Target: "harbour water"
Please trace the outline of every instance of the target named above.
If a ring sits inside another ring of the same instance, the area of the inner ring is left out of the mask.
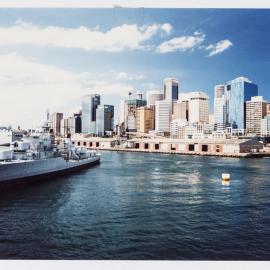
[[[100,165],[66,176],[51,178],[43,182],[9,188],[1,188],[0,195],[0,259],[95,259],[208,260],[270,260],[270,159],[242,159],[138,153],[103,152]],[[221,175],[224,171],[231,174],[231,186],[221,186]]]

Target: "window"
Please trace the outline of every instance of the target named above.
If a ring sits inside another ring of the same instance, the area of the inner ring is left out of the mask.
[[[96,147],[99,147],[99,142],[96,142]]]
[[[202,151],[204,152],[208,152],[208,145],[202,145]]]
[[[191,151],[194,151],[195,149],[195,148],[194,144],[189,144],[188,148],[190,152]]]
[[[135,148],[138,149],[139,147],[139,143],[135,143]]]
[[[172,144],[171,145],[171,150],[175,151],[176,150],[176,146]]]
[[[159,150],[159,144],[155,144],[155,150]]]
[[[144,147],[145,149],[149,149],[149,144],[147,143],[145,143]]]
[[[77,144],[79,147],[81,145],[79,141]]]
[[[91,142],[90,141],[89,146],[92,147],[93,143]]]
[[[86,142],[83,142],[83,145],[86,146]]]

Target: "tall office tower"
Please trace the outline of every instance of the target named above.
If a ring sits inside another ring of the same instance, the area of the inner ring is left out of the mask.
[[[261,120],[261,136],[270,136],[270,116],[267,116],[265,117]]]
[[[173,78],[165,78],[164,81],[164,100],[171,101],[178,100],[179,85],[179,81],[177,79]]]
[[[235,129],[245,129],[245,123],[246,125],[245,116],[245,102],[249,100],[254,96],[258,96],[258,86],[250,81],[248,78],[240,77],[226,83],[226,93],[227,121],[227,125]]]
[[[69,117],[65,119],[62,119],[61,122],[61,135],[66,138],[72,136],[74,133],[75,135],[75,117]]]
[[[155,107],[155,131],[156,133],[163,132],[170,132],[171,113],[171,101],[163,100],[161,101],[157,101]]]
[[[99,104],[100,106],[100,95],[96,94],[90,94],[92,95],[87,95],[83,96],[82,101],[82,133],[89,134],[95,134],[96,130],[96,110],[98,106]]]
[[[149,107],[143,106],[145,107],[141,107],[137,108],[136,115],[136,128],[137,132],[144,133],[148,133],[149,131],[154,129],[154,107]]]
[[[256,97],[252,97],[250,101],[246,101],[246,129],[248,134],[255,134],[258,136],[262,135],[261,134],[261,125],[262,121],[261,121],[267,114],[266,109],[267,103],[263,99],[263,97],[259,96],[254,96]]]
[[[178,100],[177,102],[173,102],[173,112],[172,119],[184,119],[188,121],[189,117],[189,101],[187,100]]]
[[[216,85],[215,88],[214,107],[214,130],[217,131],[221,131],[225,130],[226,126],[227,119],[226,118],[226,102],[225,89],[225,85]]]
[[[103,136],[105,135],[106,131],[113,131],[114,125],[114,106],[112,105],[99,105],[96,111],[96,117],[97,115],[96,124],[96,134],[99,136]]]
[[[75,133],[80,133],[82,132],[82,128],[81,113],[82,115],[81,111],[78,113],[74,113],[75,125]]]
[[[270,116],[270,103],[267,103],[267,116]]]
[[[158,91],[154,90],[150,91],[149,90],[146,94],[147,104],[148,107],[153,106],[155,106],[155,102],[161,100],[163,100],[163,94]]]
[[[63,118],[63,113],[54,112],[51,117],[51,126],[52,124],[51,128],[52,128],[55,135],[58,136],[61,134],[61,121]]]
[[[209,97],[203,92],[189,92],[191,93],[186,93],[181,95],[180,97],[181,99],[179,100],[188,100],[188,119],[190,124],[208,124],[209,122]]]
[[[124,126],[126,131],[131,132],[136,132],[136,118],[137,108],[140,107],[146,106],[146,100],[135,98],[137,99],[129,99],[124,101],[124,103],[121,103],[122,107],[120,112],[124,114],[120,117],[123,118],[124,118]]]

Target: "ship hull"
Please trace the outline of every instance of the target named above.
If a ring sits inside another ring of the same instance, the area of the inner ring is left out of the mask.
[[[28,181],[42,178],[50,176],[64,175],[69,173],[88,168],[97,164],[100,162],[100,156],[90,157],[92,158],[76,161],[66,161],[62,158],[47,159],[43,160],[30,161],[15,163],[8,163],[0,165],[0,183],[15,183]]]

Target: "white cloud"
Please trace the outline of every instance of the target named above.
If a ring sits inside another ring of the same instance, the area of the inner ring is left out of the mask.
[[[221,53],[231,47],[233,44],[230,40],[226,39],[227,40],[222,40],[220,41],[216,44],[211,44],[205,48],[207,49],[205,50],[209,50],[210,51],[208,56],[213,56],[217,54]]]
[[[145,78],[146,77],[142,74],[134,76],[135,75],[131,75],[125,72],[121,71],[122,72],[118,72],[115,77],[116,77],[116,80],[123,81],[130,81],[141,80]]]
[[[177,51],[184,52],[188,50],[191,50],[195,48],[205,41],[205,35],[201,33],[197,32],[194,33],[194,34],[190,36],[186,36],[176,37],[162,43],[157,47],[156,51],[159,53],[164,53],[173,52]]]
[[[97,27],[92,29],[82,26],[75,28],[67,28],[55,26],[51,26],[43,27],[22,21],[18,20],[14,26],[8,27],[0,27],[0,45],[14,45],[29,44],[34,45],[67,48],[76,48],[88,51],[102,51],[113,52],[125,50],[145,49],[149,48],[145,43],[157,34],[160,33],[169,33],[173,29],[171,25],[167,23],[163,24],[155,24],[139,26],[135,24],[125,24],[111,28],[110,30],[104,32],[100,31]]]
[[[88,72],[78,73],[69,71],[49,65],[39,63],[31,59],[27,59],[16,53],[10,53],[12,54],[0,55],[0,99],[1,103],[0,110],[0,126],[11,124],[15,125],[20,124],[27,127],[31,127],[41,123],[42,118],[45,114],[48,107],[52,110],[62,110],[69,114],[73,113],[80,108],[81,95],[92,93],[98,93],[102,95],[111,95],[126,96],[128,92],[133,90],[132,86],[125,82],[118,82],[112,77],[108,78],[108,74],[104,74],[100,75]]]

